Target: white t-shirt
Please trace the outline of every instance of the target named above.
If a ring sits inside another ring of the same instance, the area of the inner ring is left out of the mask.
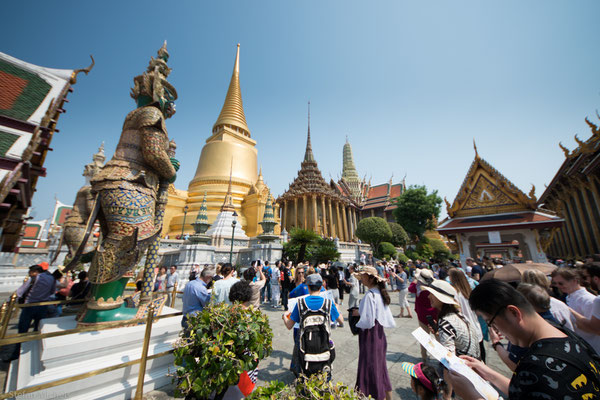
[[[596,297],[593,302],[592,312],[592,316],[598,318],[596,319],[600,319],[600,296],[596,296]]]
[[[564,321],[564,327],[574,331],[573,318],[568,306],[563,302],[555,298],[550,297],[550,312],[555,319],[562,325]]]
[[[272,270],[270,282],[271,285],[275,286],[279,285],[280,276],[280,272],[278,268],[277,267],[273,267]]]
[[[384,304],[380,291],[376,288],[371,288],[361,301],[359,307],[360,318],[355,327],[362,329],[369,329],[375,326],[375,321],[378,321],[380,325],[385,328],[392,328],[396,326],[393,316],[388,306]]]
[[[585,289],[581,288],[567,296],[566,303],[570,307],[587,318],[591,318],[594,308],[594,304],[596,297]],[[598,352],[600,352],[600,336],[585,332],[575,327],[575,332],[584,339]]]

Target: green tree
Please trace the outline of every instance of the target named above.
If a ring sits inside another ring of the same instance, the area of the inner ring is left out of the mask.
[[[401,225],[397,223],[393,222],[388,222],[392,232],[392,239],[391,243],[395,246],[399,247],[403,247],[407,245],[410,240],[407,233]]]
[[[379,246],[379,254],[388,261],[391,257],[396,257],[397,252],[393,244],[388,242],[381,242]]]
[[[396,259],[400,262],[406,263],[408,261],[409,257],[404,253],[398,253]]]
[[[420,258],[428,262],[429,262],[430,259],[434,257],[434,251],[432,247],[429,243],[424,241],[420,241],[417,246],[417,249],[416,249],[418,253],[421,257]]]
[[[443,262],[447,260],[451,257],[451,251],[447,247],[442,240],[436,239],[430,239],[429,244],[432,248],[434,252],[433,258],[438,262]]]
[[[297,255],[295,261],[299,262],[303,261],[307,259],[306,254],[307,247],[316,244],[321,237],[313,231],[305,229],[297,228],[293,228],[290,232],[290,237],[289,241],[290,247],[298,246]]]
[[[358,223],[356,231],[356,236],[362,241],[370,245],[374,255],[378,256],[379,246],[380,242],[389,242],[392,238],[392,232],[390,227],[386,221],[382,218],[376,217],[370,217],[363,219]]]
[[[442,200],[438,195],[436,190],[428,194],[426,186],[416,186],[412,185],[396,200],[396,208],[393,212],[394,216],[397,222],[405,229],[411,240],[416,242],[422,238],[426,230],[435,228],[435,221],[439,216],[441,209]]]
[[[317,243],[316,247],[312,253],[313,257],[312,257],[316,263],[324,263],[328,261],[336,261],[339,259],[340,255],[335,245],[334,240],[324,238],[320,238]]]

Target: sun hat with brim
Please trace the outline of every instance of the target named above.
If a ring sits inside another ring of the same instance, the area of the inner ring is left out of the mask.
[[[358,268],[357,272],[353,273],[354,276],[358,277],[362,275],[368,275],[372,276],[379,282],[383,282],[386,280],[380,276],[379,276],[378,272],[376,268],[371,266],[362,266]]]
[[[427,269],[420,269],[415,272],[415,277],[417,281],[424,285],[429,285],[434,280],[434,276],[432,271]]]
[[[451,284],[443,280],[435,279],[431,284],[427,286],[427,290],[440,301],[443,303],[448,304],[458,305],[455,299],[457,292]]]
[[[426,377],[422,371],[421,367],[423,363],[414,364],[409,362],[402,362],[401,367],[408,375],[417,379],[428,389],[433,392],[435,392],[432,382]]]

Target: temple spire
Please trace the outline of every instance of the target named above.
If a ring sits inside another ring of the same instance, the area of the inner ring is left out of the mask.
[[[227,193],[225,197],[224,202],[221,208],[221,211],[235,211],[234,204],[233,206],[232,189],[232,173],[233,167],[232,169],[233,157],[231,160],[229,183]]]
[[[343,163],[342,178],[348,181],[359,181],[359,179],[353,159],[352,150],[351,146],[348,140],[348,136],[346,134],[346,142],[343,147]]]
[[[314,156],[312,150],[310,134],[310,100],[308,103],[308,125],[307,142],[305,154],[304,158],[304,162],[315,162]]]
[[[246,121],[244,112],[239,79],[239,56],[240,46],[238,43],[234,67],[230,83],[224,103],[220,114],[213,127],[213,133],[216,132],[219,126],[230,125],[241,130],[243,134],[250,137],[250,133]]]

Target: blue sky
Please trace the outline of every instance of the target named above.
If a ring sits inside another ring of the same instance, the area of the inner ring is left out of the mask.
[[[164,40],[168,39],[172,82],[178,90],[177,114],[166,123],[170,136],[176,140],[181,168],[175,187],[185,190],[194,174],[201,149],[219,113],[229,83],[237,42],[241,43],[241,84],[246,118],[257,148],[265,179],[275,195],[283,193],[298,171],[305,149],[307,101],[311,100],[311,129],[314,153],[326,181],[341,174],[343,145],[348,134],[359,175],[371,177],[373,184],[406,178],[408,184],[424,184],[452,202],[474,156],[472,142],[475,137],[480,155],[527,193],[534,183],[539,197],[565,158],[557,142],[575,148],[574,133],[584,140],[591,135],[583,120],[600,106],[600,54],[598,50],[600,1],[373,1],[304,1],[300,2],[278,1],[78,2],[14,1],[3,4],[4,19],[0,29],[0,50],[28,62],[54,68],[78,68],[86,66],[92,53],[97,64],[89,76],[80,76],[59,123],[46,163],[47,177],[40,179],[33,203],[35,219],[50,217],[55,194],[63,202],[71,204],[83,180],[81,173],[102,141],[110,158],[119,138],[124,117],[135,106],[128,93],[134,76],[141,73]]]

